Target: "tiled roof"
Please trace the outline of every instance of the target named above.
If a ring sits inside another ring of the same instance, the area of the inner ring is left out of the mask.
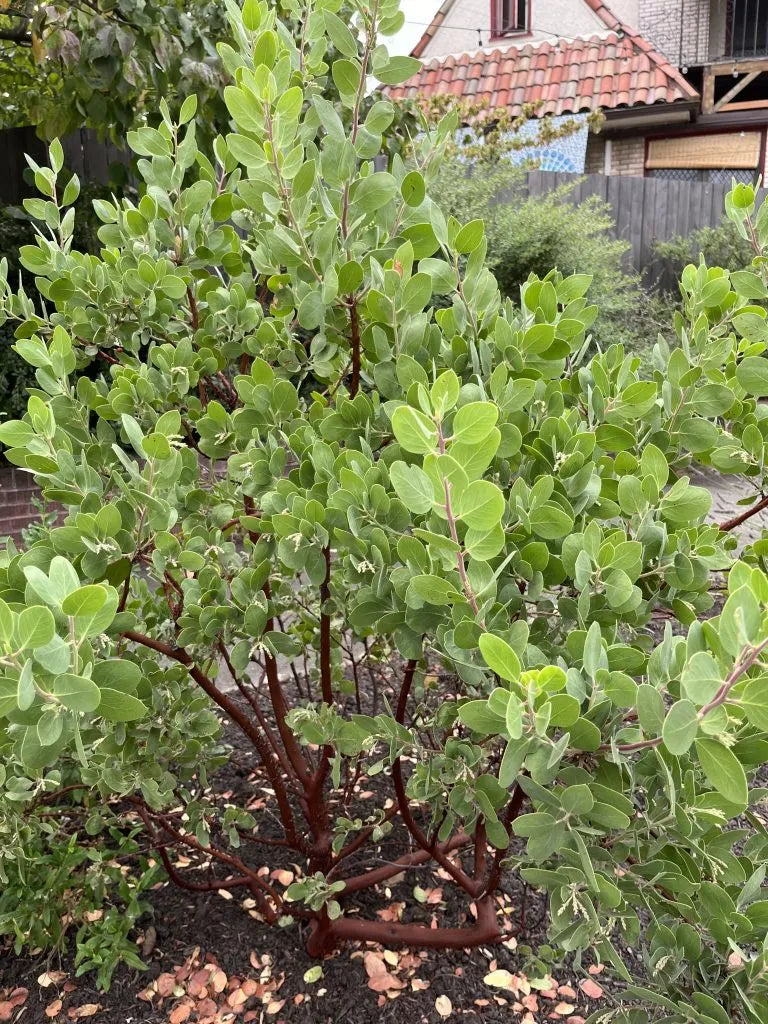
[[[642,37],[619,21],[601,0],[584,0],[610,31],[582,39],[560,40],[431,59],[404,84],[386,90],[392,99],[440,94],[449,94],[488,102],[490,109],[508,108],[513,116],[521,112],[523,104],[537,104],[537,114],[565,114],[699,100],[699,95],[680,73]],[[440,26],[453,1],[446,0],[416,49],[423,48]]]

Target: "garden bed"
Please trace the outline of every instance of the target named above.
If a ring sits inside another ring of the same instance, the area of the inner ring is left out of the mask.
[[[121,964],[107,993],[97,991],[93,973],[77,978],[72,953],[15,956],[9,947],[0,953],[0,1021],[41,1024],[86,1019],[103,1024],[222,1024],[229,1022],[295,1022],[299,1024],[370,1024],[469,1019],[537,1024],[548,1019],[580,1023],[605,1001],[607,981],[597,969],[556,968],[549,977],[544,971],[525,973],[528,954],[546,941],[546,900],[508,873],[498,898],[498,910],[509,936],[503,944],[464,951],[388,949],[377,944],[349,944],[321,962],[307,955],[305,927],[293,920],[284,927],[269,927],[260,921],[252,900],[226,892],[194,894],[162,881],[151,894],[152,909],[136,937],[148,969],[144,974]],[[412,920],[428,924],[463,925],[471,912],[463,895],[441,868],[419,866],[355,897],[361,915],[385,921]],[[218,801],[252,801],[260,833],[269,836],[269,798],[250,766],[251,753],[237,730],[227,728],[226,739],[235,748],[233,758],[213,779]],[[364,814],[387,797],[387,779],[380,775],[357,786],[357,811]],[[270,867],[261,869],[286,885],[295,871],[289,851],[269,848]],[[382,864],[402,849],[402,840],[389,835],[376,852]],[[246,844],[250,863],[258,867],[267,850]]]

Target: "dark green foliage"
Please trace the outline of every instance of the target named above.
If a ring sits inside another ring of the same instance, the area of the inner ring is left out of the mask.
[[[0,127],[34,124],[43,138],[53,138],[86,124],[122,143],[126,129],[148,117],[155,118],[159,98],[164,95],[176,110],[186,96],[194,94],[200,101],[201,119],[210,135],[214,122],[224,123],[225,111],[219,95],[225,78],[214,44],[225,30],[224,5],[210,0],[165,0],[142,4],[131,0],[95,0],[86,4],[74,4],[61,0],[43,4],[17,0],[6,13],[0,13],[0,29],[6,30],[0,44],[0,93],[8,95],[0,110]]]

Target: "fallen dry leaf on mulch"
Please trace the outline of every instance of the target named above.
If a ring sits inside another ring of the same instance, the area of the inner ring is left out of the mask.
[[[172,994],[177,984],[175,976],[169,973],[164,973],[159,975],[155,982],[156,992],[163,998]]]
[[[375,992],[387,992],[399,990],[405,988],[405,982],[395,976],[388,971],[382,953],[366,952],[364,959],[364,965],[368,979],[368,987]]]
[[[491,972],[484,977],[484,983],[492,987],[506,989],[512,991],[514,990],[514,982],[515,976],[511,974],[508,970],[503,969],[499,969]]]
[[[599,999],[604,995],[602,987],[592,980],[590,979],[584,979],[579,983],[579,987],[586,996],[591,999]]]
[[[275,998],[284,981],[284,974],[274,974],[271,955],[250,952],[250,964],[259,971],[259,979],[228,975],[213,958],[201,965],[199,948],[183,964],[160,975],[137,996],[142,1000],[162,1005],[166,999],[175,999],[175,1004],[168,1011],[168,1024],[223,1024],[237,1019],[246,1022],[256,1020],[263,1021],[264,1017],[277,1014],[286,1001]],[[258,1012],[247,1009],[248,1001],[253,998],[261,999],[262,1007]]]
[[[50,987],[52,985],[57,985],[66,979],[67,975],[66,971],[47,971],[37,977],[37,981],[40,986],[44,988]]]
[[[28,989],[22,987],[18,987],[11,990],[0,990],[0,1022],[12,1021],[14,1015],[14,1011],[25,1003],[29,994]]]
[[[67,1012],[67,1016],[72,1020],[78,1020],[93,1016],[102,1009],[101,1004],[86,1003],[88,1004],[83,1004],[79,1007],[71,1007]]]
[[[270,877],[280,883],[281,885],[288,886],[294,881],[294,874],[292,871],[285,869],[277,869],[272,871]]]
[[[385,921],[395,922],[400,921],[403,912],[405,908],[405,902],[395,902],[384,908],[379,909],[375,912],[378,918]]]
[[[189,1003],[183,1003],[174,1008],[169,1015],[169,1024],[183,1024],[184,1021],[188,1020],[193,1009]]]
[[[436,998],[435,1003],[435,1009],[442,1018],[446,1018],[450,1016],[453,1010],[453,1007],[450,999],[445,995],[441,995]]]

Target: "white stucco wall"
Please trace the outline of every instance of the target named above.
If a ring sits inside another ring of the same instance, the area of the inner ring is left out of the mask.
[[[547,39],[583,37],[608,32],[604,23],[583,0],[532,0],[532,32],[530,36],[513,36],[490,43],[491,7],[493,0],[456,0],[445,20],[422,54],[422,59],[485,49],[537,43]],[[723,55],[725,44],[725,27],[727,0],[607,0],[607,6],[620,21],[644,35],[661,53],[677,66],[704,64]],[[481,30],[479,42],[477,29]]]
[[[582,0],[532,0],[532,35],[521,38],[513,36],[490,44],[491,0],[457,0],[445,18],[445,25],[438,30],[422,54],[420,59],[427,60],[432,57],[476,51],[481,48],[515,46],[561,37],[568,38],[607,33],[606,26]],[[639,0],[618,0],[617,7],[635,8]],[[481,29],[481,42],[479,45],[477,28]]]
[[[617,19],[631,28],[637,29],[639,20],[639,10],[645,0],[603,0],[610,11],[615,15]]]

